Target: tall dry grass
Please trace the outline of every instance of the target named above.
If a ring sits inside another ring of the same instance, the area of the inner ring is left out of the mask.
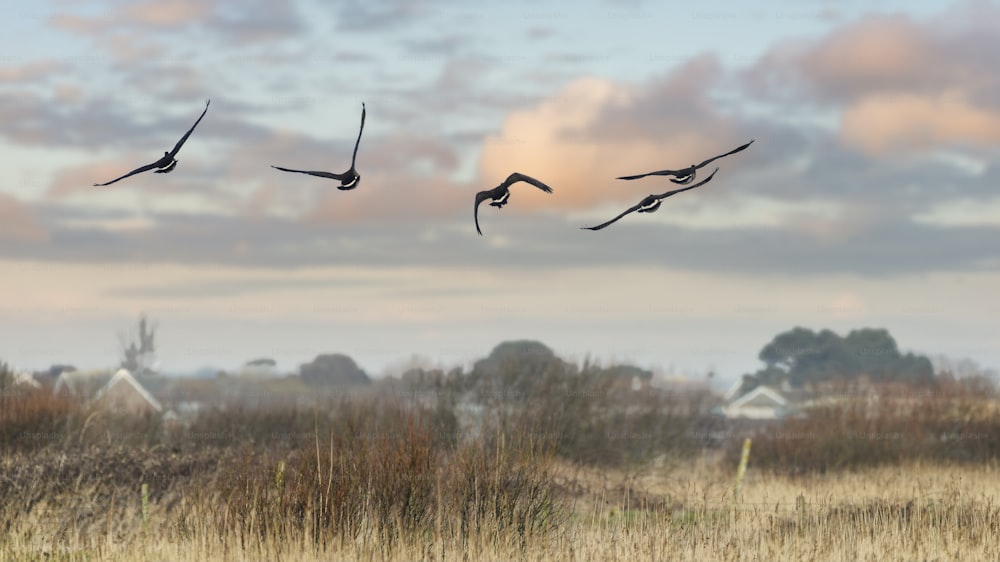
[[[943,463],[985,463],[1000,460],[1000,398],[991,387],[984,387],[977,382],[943,380],[933,387],[917,388],[905,385],[854,386],[846,385],[827,399],[791,418],[769,425],[754,436],[754,464],[757,468],[795,474],[849,470],[919,461]],[[727,449],[727,462],[736,462],[739,453],[731,447]]]
[[[995,484],[1000,473],[997,467],[942,467],[916,464],[829,476],[789,477],[748,472],[742,495],[730,505],[732,472],[715,469],[647,473],[631,492],[616,494],[595,482],[585,483],[588,504],[581,501],[564,524],[545,533],[525,533],[493,527],[465,532],[442,521],[426,534],[408,534],[396,528],[375,532],[373,526],[353,536],[319,542],[308,528],[293,534],[274,527],[263,533],[242,533],[225,509],[212,509],[221,495],[205,490],[167,508],[164,499],[152,500],[149,533],[143,533],[139,491],[116,500],[89,525],[82,524],[80,514],[54,497],[32,515],[11,520],[0,541],[0,560],[110,560],[126,562],[166,560],[218,561],[229,560],[415,560],[603,560],[628,559],[713,560],[995,560],[1000,521],[1000,494]],[[665,502],[654,504],[638,499],[639,489],[649,498],[660,497]]]
[[[704,422],[701,407],[656,409],[668,396],[634,396],[600,376],[576,382],[553,370],[527,392],[502,394],[474,431],[461,431],[448,407],[372,397],[333,400],[308,407],[285,405],[209,410],[187,427],[166,427],[156,418],[127,418],[89,410],[41,392],[2,412],[0,467],[0,560],[300,560],[365,559],[402,560],[602,560],[626,558],[697,560],[885,559],[995,560],[1000,523],[995,403],[990,395],[960,386],[943,387],[925,396],[885,387],[861,408],[856,401],[831,403],[755,435],[747,470],[737,494],[733,484],[742,439],[724,445],[721,456],[691,446]],[[867,432],[906,432],[911,451],[892,440],[850,437]],[[675,458],[651,461],[675,450]]]
[[[244,412],[238,415],[254,429],[249,435],[269,435],[261,446],[241,434],[188,432],[185,445],[177,434],[152,447],[99,443],[65,449],[59,440],[28,451],[5,451],[0,460],[0,526],[11,533],[0,546],[6,552],[54,554],[65,547],[100,556],[112,545],[145,545],[154,537],[173,543],[214,544],[220,553],[239,552],[237,559],[253,555],[271,556],[293,545],[301,552],[323,552],[356,544],[377,545],[382,557],[391,555],[404,545],[434,544],[449,536],[451,540],[527,546],[532,537],[556,531],[563,518],[550,470],[554,459],[549,444],[501,427],[486,428],[477,439],[440,440],[434,412],[389,401],[343,401],[329,411],[313,410],[313,431],[260,431],[279,414],[264,411],[257,420]],[[148,490],[148,502],[139,490]],[[297,417],[286,412],[286,421]]]

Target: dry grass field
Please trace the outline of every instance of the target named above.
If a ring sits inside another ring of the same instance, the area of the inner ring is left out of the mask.
[[[695,411],[677,409],[678,397],[587,392],[563,384],[579,380],[567,376],[523,394],[532,400],[494,404],[475,432],[460,429],[451,410],[387,397],[341,399],[314,406],[228,407],[200,415],[189,427],[170,429],[156,417],[123,416],[91,409],[44,392],[0,396],[0,561],[43,561],[442,560],[1000,560],[1000,420],[993,391],[942,384],[934,391],[911,395],[894,386],[881,394],[896,399],[873,408],[849,402],[755,428],[748,468],[738,493],[734,489],[744,427],[722,428]],[[722,435],[712,445],[696,446],[698,435]]]
[[[357,531],[322,541],[310,533],[278,520],[241,526],[232,512],[222,508],[227,501],[219,490],[192,489],[179,498],[151,500],[145,527],[139,486],[130,496],[101,501],[98,490],[81,488],[69,496],[42,499],[27,516],[4,517],[5,532],[0,547],[0,560],[108,560],[131,562],[166,560],[218,561],[239,560],[595,560],[628,559],[673,560],[997,560],[1000,555],[1000,469],[996,466],[947,466],[913,465],[807,477],[767,476],[749,469],[739,499],[732,500],[732,474],[713,462],[701,462],[665,471],[649,469],[637,474],[558,467],[555,476],[566,511],[553,526],[532,531],[498,524],[495,520],[465,533],[452,519],[453,515],[436,510],[426,532],[406,533],[403,521],[381,528],[373,521],[361,521]]]

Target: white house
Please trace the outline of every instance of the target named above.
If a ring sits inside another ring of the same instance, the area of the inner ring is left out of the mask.
[[[779,419],[791,413],[791,402],[777,390],[767,386],[759,386],[732,401],[722,408],[723,415],[729,418],[760,419]]]
[[[13,374],[13,381],[16,386],[28,387],[38,389],[42,386],[33,376],[31,373],[20,371],[15,371]]]
[[[110,408],[117,412],[126,411],[134,413],[160,412],[164,409],[158,400],[131,375],[128,370],[121,367],[96,394],[93,399],[93,403]]]

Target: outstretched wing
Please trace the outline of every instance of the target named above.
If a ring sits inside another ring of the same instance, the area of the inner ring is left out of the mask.
[[[353,176],[348,173],[340,174],[322,171],[313,171],[290,169],[273,165],[270,167],[287,172],[299,173],[341,181]]]
[[[206,106],[202,113],[196,121],[192,126],[182,137],[175,145],[171,152],[169,153],[171,157],[176,156],[180,149],[197,126],[206,113],[208,108],[210,104],[210,99],[206,101]]]
[[[595,230],[600,230],[617,221],[628,214],[636,211],[648,204],[650,197],[660,200],[671,196],[675,194],[690,190],[701,186],[710,181],[718,171],[717,167],[710,175],[703,180],[691,186],[669,191],[662,194],[649,196],[639,203],[625,211],[616,217],[600,225],[592,227],[583,227],[584,229]]]
[[[551,187],[536,179],[520,173],[514,172],[498,187],[508,187],[514,183],[519,182],[523,182],[528,183],[548,193],[552,193],[553,191]]]
[[[477,231],[481,236],[482,234],[478,221],[478,209],[481,203],[486,200],[495,198],[502,186],[500,187],[478,192],[475,197],[474,214],[474,219]]]
[[[616,179],[623,180],[633,180],[649,176],[672,176],[680,178],[685,178],[685,180],[679,181],[671,180],[672,182],[680,184],[691,179],[685,176],[694,176],[694,170],[698,169],[720,158],[731,155],[744,150],[752,144],[755,140],[749,142],[728,152],[708,159],[696,165],[687,168],[676,170],[664,170],[636,175],[619,177]]]
[[[619,177],[616,179],[625,180],[633,180],[649,176],[663,176],[668,175],[677,177],[687,175],[691,168],[686,168],[679,170],[663,170],[642,174],[629,176]]]
[[[697,183],[683,188],[677,189],[654,196],[658,199],[663,199],[671,196],[675,194],[690,190],[701,186],[709,182],[714,176],[718,172],[719,168],[717,166],[711,174],[701,181]]]
[[[734,154],[746,149],[756,140],[754,139],[747,143],[728,152],[708,159],[695,166],[695,168],[700,168],[720,158]]]
[[[96,183],[92,186],[106,186],[112,184],[128,177],[160,167],[162,162],[162,159],[156,162],[142,166],[132,171],[113,180],[103,183]]]
[[[355,165],[356,157],[357,153],[364,126],[366,113],[364,102],[363,107],[361,119],[361,123],[358,136],[354,150],[352,158],[352,162],[351,167],[353,169]]]
[[[645,201],[645,198],[643,201],[631,207],[612,219],[606,222],[596,226],[590,227],[581,227],[582,229],[595,230],[593,231],[600,230],[614,223],[625,216],[640,209]]]

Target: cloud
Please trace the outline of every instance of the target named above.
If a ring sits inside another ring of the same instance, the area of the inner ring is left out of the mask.
[[[86,36],[97,35],[125,27],[140,27],[166,29],[177,29],[204,21],[218,4],[212,0],[201,1],[195,0],[149,0],[142,2],[137,2],[124,4],[111,2],[106,6],[102,15],[91,17],[67,13],[58,13],[51,16],[50,23],[55,27],[77,34]]]
[[[841,139],[873,156],[884,156],[892,150],[924,151],[956,142],[984,146],[994,145],[1000,133],[1000,77],[994,71],[995,63],[989,53],[1000,51],[1000,38],[987,23],[1000,21],[1000,10],[983,3],[965,3],[924,20],[905,15],[870,15],[839,27],[818,40],[791,40],[773,48],[743,74],[743,84],[760,98],[787,105],[794,103],[831,108],[841,113]]]
[[[177,32],[197,32],[196,28],[211,29],[214,37],[233,47],[239,47],[262,40],[288,37],[300,31],[303,26],[294,3],[286,1],[262,0],[247,0],[236,5],[215,0],[149,0],[141,2],[125,3],[108,1],[101,16],[86,16],[70,13],[57,13],[48,20],[53,27],[77,35],[94,39],[96,44],[125,60],[135,60],[126,53],[123,57],[119,52],[123,40],[133,41],[141,37],[154,36],[158,39],[176,40]]]
[[[138,221],[132,212],[91,209],[84,212],[69,206],[37,205],[34,210],[36,219],[43,224],[50,241],[42,246],[23,235],[0,246],[0,257],[83,263],[168,263],[282,270],[329,265],[388,268],[416,266],[498,270],[530,269],[536,273],[568,267],[646,266],[715,273],[806,276],[842,273],[882,276],[941,271],[996,271],[1000,246],[993,224],[953,225],[921,224],[905,219],[871,221],[847,207],[824,223],[815,217],[799,222],[788,219],[777,225],[749,224],[710,229],[673,224],[662,219],[678,210],[666,207],[651,215],[639,215],[598,233],[578,230],[584,224],[557,212],[529,215],[488,210],[479,217],[486,236],[476,236],[471,218],[471,195],[454,198],[464,206],[453,218],[432,218],[415,211],[409,215],[372,221],[345,221],[307,222],[294,218],[221,214],[168,213],[151,210]],[[343,202],[350,203],[351,192],[338,192]]]
[[[0,86],[15,85],[44,81],[65,71],[66,65],[57,61],[49,60],[41,60],[17,66],[0,67]]]
[[[922,33],[920,27],[907,16],[877,16],[866,18],[854,24],[838,29],[798,59],[796,68],[809,82],[815,95],[823,97],[851,98],[873,91],[892,89],[911,89],[932,87],[941,80],[942,54],[936,49],[932,38]]]
[[[49,241],[49,232],[35,216],[29,207],[16,198],[0,192],[0,243],[25,243],[31,245]]]
[[[650,78],[624,82],[596,76],[527,84],[511,79],[546,67],[509,65],[496,49],[481,54],[465,35],[397,35],[392,42],[431,51],[436,66],[386,70],[369,84],[352,84],[338,75],[316,80],[367,91],[369,118],[358,156],[361,187],[344,193],[330,180],[272,170],[268,164],[341,172],[348,168],[357,130],[355,105],[334,131],[308,122],[330,100],[280,73],[299,58],[326,65],[315,49],[285,45],[255,57],[227,56],[223,80],[204,66],[166,58],[143,65],[119,64],[113,70],[155,100],[111,104],[67,91],[65,104],[11,86],[0,91],[0,115],[10,124],[2,134],[16,143],[49,148],[78,148],[84,157],[52,170],[46,200],[29,208],[51,243],[36,249],[23,237],[4,245],[4,255],[75,261],[150,261],[280,268],[336,263],[394,266],[414,263],[461,267],[538,268],[638,264],[711,271],[806,274],[847,272],[881,275],[918,271],[991,268],[990,221],[957,221],[948,201],[983,202],[991,197],[1000,178],[1000,162],[989,148],[997,142],[991,87],[997,79],[972,73],[985,59],[966,50],[987,41],[980,30],[961,38],[969,23],[944,22],[937,31],[918,20],[885,16],[848,23],[824,37],[773,50],[755,65],[761,83],[733,73],[708,52]],[[188,128],[200,109],[190,101],[202,88],[237,85],[228,62],[274,68],[254,95],[218,99],[183,152],[178,170],[168,176],[138,175],[108,191],[89,187],[158,157]],[[717,162],[721,169],[711,185],[668,201],[656,214],[631,216],[601,233],[581,232],[578,227],[604,221],[649,194],[675,188],[661,177],[621,182],[616,176],[689,165],[753,139],[750,150]],[[480,218],[486,237],[478,238],[472,225],[473,193],[497,185],[513,171],[533,175],[556,189],[550,196],[523,184],[512,188],[511,204],[500,211],[483,206]],[[150,2],[138,12],[112,12],[133,22],[114,38],[128,37],[190,18],[191,24],[175,32],[192,38],[206,30],[183,10],[161,12]],[[958,84],[950,90],[914,71],[914,59],[944,62],[926,72]],[[778,76],[797,85],[786,98],[755,88]],[[856,68],[846,64],[859,45],[880,55]],[[424,10],[420,3],[380,3],[370,11]],[[829,124],[794,119],[817,109],[830,113]],[[218,8],[205,17],[245,22],[238,14]],[[459,56],[439,56],[451,43],[470,47]]]
[[[154,0],[129,5],[125,7],[123,17],[136,24],[149,26],[174,28],[204,21],[213,8],[214,2],[202,0]]]
[[[680,168],[733,148],[750,140],[738,118],[725,115],[715,109],[705,93],[717,82],[721,71],[714,57],[698,57],[666,76],[646,84],[627,86],[604,79],[590,77],[574,81],[533,108],[514,112],[505,120],[500,133],[485,140],[479,163],[480,177],[485,181],[500,181],[514,170],[531,175],[551,185],[556,192],[552,199],[529,192],[518,204],[519,208],[534,208],[554,205],[570,209],[588,208],[606,201],[636,202],[648,193],[665,191],[662,181],[624,182],[613,178],[623,175],[667,168]]]
[[[972,105],[967,95],[960,91],[954,91],[935,96],[923,96],[909,93],[877,94],[868,96],[846,109],[843,114],[841,136],[848,143],[860,147],[868,153],[882,155],[902,149],[926,148],[954,143],[970,143],[988,146],[1000,143],[1000,111],[992,111]]]
[[[57,103],[58,96],[67,94],[58,90],[49,90],[47,97],[20,91],[0,92],[0,119],[6,123],[0,135],[17,143],[52,148],[133,148],[146,144],[154,153],[169,150],[198,117],[202,108],[189,101],[170,116],[160,106],[156,112],[129,111],[129,107],[90,96],[74,100],[71,91],[66,103]],[[198,129],[198,137],[203,134],[202,128],[210,118],[209,114]]]
[[[390,29],[412,21],[428,13],[427,4],[421,0],[350,0],[338,3],[337,18],[337,29],[341,31],[349,31],[370,32]]]
[[[246,275],[214,279],[203,279],[177,282],[161,285],[152,285],[130,286],[111,289],[106,292],[107,296],[128,298],[151,299],[176,299],[183,300],[213,298],[229,298],[265,292],[327,288],[357,289],[390,286],[388,280],[376,277],[362,277],[354,276],[347,278],[342,274],[337,277],[318,277],[286,276],[276,277],[258,273],[249,279]]]
[[[398,175],[375,172],[368,175],[362,174],[361,184],[356,191],[346,192],[336,190],[333,182],[328,182],[315,204],[299,216],[309,224],[337,224],[342,225],[364,223],[371,225],[382,225],[389,232],[393,223],[425,223],[453,217],[459,209],[467,209],[471,212],[474,191],[443,176],[431,176],[418,179],[403,178]]]

